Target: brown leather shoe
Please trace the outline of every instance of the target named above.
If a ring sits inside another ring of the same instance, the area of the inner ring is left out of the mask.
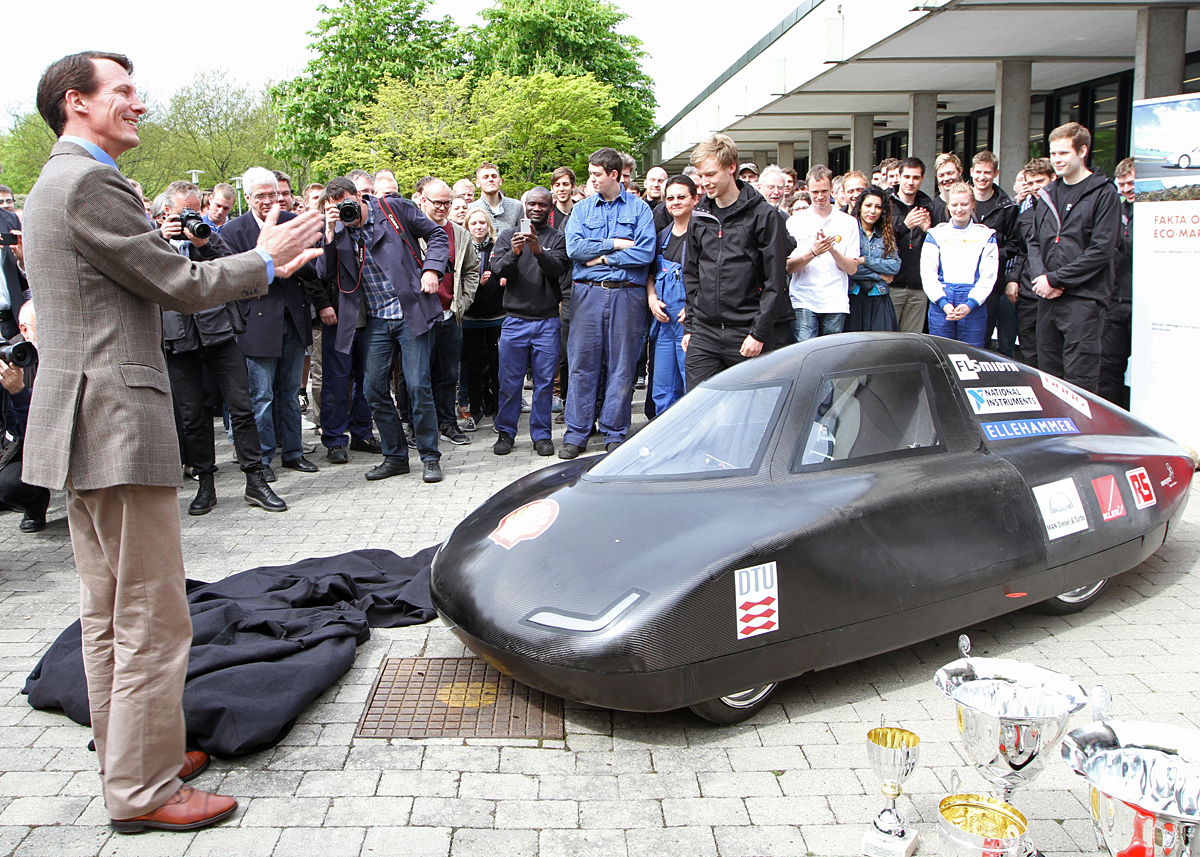
[[[237,809],[237,802],[232,798],[201,791],[184,784],[163,806],[143,815],[127,819],[110,819],[110,827],[121,833],[134,833],[149,829],[172,831],[188,831],[198,829],[220,821],[231,815]]]
[[[178,774],[179,778],[185,782],[189,781],[198,776],[206,770],[210,763],[210,757],[203,751],[189,751],[185,753],[185,761]]]

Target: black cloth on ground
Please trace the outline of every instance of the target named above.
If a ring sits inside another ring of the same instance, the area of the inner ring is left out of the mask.
[[[429,593],[430,568],[436,546],[406,558],[381,549],[360,550],[329,557],[306,559],[290,565],[250,569],[213,583],[186,581],[193,627],[193,639],[183,696],[188,746],[225,759],[269,749],[286,736],[303,710],[352,667],[357,645],[370,638],[370,627],[396,627],[427,622],[436,617]],[[82,656],[80,622],[76,621],[59,636],[29,676],[23,690],[35,710],[60,709],[77,724],[91,725]]]

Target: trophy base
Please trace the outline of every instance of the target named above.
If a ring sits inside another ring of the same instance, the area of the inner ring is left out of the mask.
[[[910,826],[902,839],[886,835],[872,829],[865,833],[862,839],[861,848],[862,854],[868,857],[912,857],[917,847],[918,841],[918,832]]]

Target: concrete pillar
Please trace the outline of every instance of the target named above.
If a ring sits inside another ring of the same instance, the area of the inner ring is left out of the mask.
[[[1134,85],[1133,98],[1139,99],[1160,97],[1181,94],[1183,89],[1187,11],[1185,7],[1147,7],[1138,10],[1136,27]]]
[[[920,158],[926,164],[926,172],[921,188],[931,195],[936,184],[934,162],[938,151],[937,140],[937,93],[911,93],[909,100],[908,156]]]
[[[856,114],[851,117],[851,146],[850,169],[860,171],[870,177],[874,163],[874,116],[869,114]]]
[[[999,174],[996,180],[999,186],[1007,192],[1011,192],[1016,175],[1029,159],[1030,141],[1031,63],[1026,61],[1002,61],[996,63],[996,74],[993,140],[999,160]]]
[[[818,164],[827,166],[829,162],[829,134],[827,130],[814,130],[809,132],[810,143],[809,152],[809,164],[810,168]]]
[[[794,143],[777,143],[776,163],[783,169],[792,168],[794,164]]]

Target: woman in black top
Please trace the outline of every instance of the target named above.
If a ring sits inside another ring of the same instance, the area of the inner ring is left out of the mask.
[[[489,264],[496,234],[494,223],[489,213],[481,208],[469,212],[465,226],[471,235],[480,260],[480,281],[473,302],[463,317],[463,376],[467,379],[470,403],[470,416],[463,428],[466,432],[475,430],[485,418],[493,418],[498,410],[499,383],[498,376],[498,343],[505,314],[502,307],[503,291],[499,282],[490,271]]]

